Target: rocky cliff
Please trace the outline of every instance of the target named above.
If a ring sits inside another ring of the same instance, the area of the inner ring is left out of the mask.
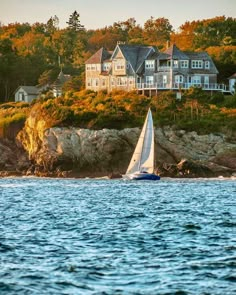
[[[2,150],[0,164],[2,175],[7,175],[6,171],[15,171],[19,174],[46,176],[75,177],[99,177],[103,176],[118,177],[126,171],[128,165],[139,135],[140,129],[136,128],[120,130],[112,130],[108,129],[98,130],[94,130],[59,127],[47,128],[46,122],[42,119],[38,119],[30,116],[26,122],[24,129],[17,136],[17,146],[0,144],[0,149]],[[155,129],[156,147],[156,160],[157,168],[162,176],[185,177],[197,177],[230,176],[236,173],[236,140],[227,138],[224,134],[219,134],[199,135],[195,132],[188,133],[183,130],[174,130],[168,127]],[[25,152],[20,148],[24,148]]]
[[[15,143],[8,140],[0,140],[0,175],[10,175],[14,174],[21,175],[57,176],[62,177],[99,177],[103,176],[118,177],[125,173],[136,144],[141,130],[137,128],[118,130],[112,130],[108,129],[96,130],[59,127],[49,128],[47,121],[43,116],[32,112],[28,118],[23,129],[18,133]],[[159,128],[155,130],[156,147],[156,165],[159,172],[162,176],[185,177],[198,177],[227,176],[235,175],[236,171],[236,138],[232,136],[229,138],[223,134],[217,134],[199,135],[195,132],[187,132],[183,130],[174,130],[168,127],[163,128]]]

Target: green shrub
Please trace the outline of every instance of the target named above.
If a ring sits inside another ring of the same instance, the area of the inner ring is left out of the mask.
[[[210,101],[210,103],[215,104],[220,104],[224,102],[224,96],[222,92],[216,92],[211,96]]]
[[[225,97],[224,104],[225,107],[230,108],[236,108],[236,94],[232,96]]]

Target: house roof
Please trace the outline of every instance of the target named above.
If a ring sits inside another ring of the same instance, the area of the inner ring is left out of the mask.
[[[150,52],[154,52],[154,48],[151,46],[132,45],[120,44],[118,46],[120,49],[125,59],[128,60],[135,72],[139,69]]]
[[[170,46],[164,53],[169,55],[169,59],[178,59],[187,60],[190,58],[174,44]]]
[[[103,47],[100,49],[85,62],[85,64],[97,64],[102,62],[106,60],[109,60],[112,54],[112,53],[108,51]]]
[[[209,71],[212,73],[216,74],[219,73],[212,59],[207,52],[185,52],[189,57],[192,60],[198,60],[209,61],[210,63],[210,70],[209,69],[203,70],[204,69],[199,70],[199,73],[209,73]],[[197,72],[197,69],[194,69],[194,72]]]
[[[66,75],[61,71],[63,70],[61,70],[57,78],[53,84],[53,86],[61,86],[67,81],[72,77],[70,75]]]
[[[39,94],[39,89],[35,86],[28,86],[22,85],[24,86],[20,86],[16,89],[15,94],[21,87],[26,93],[31,94]]]
[[[228,78],[229,79],[236,79],[236,73],[235,73]]]

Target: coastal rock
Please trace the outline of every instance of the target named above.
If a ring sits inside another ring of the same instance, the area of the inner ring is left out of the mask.
[[[30,169],[28,173],[32,172],[38,175],[46,175],[64,177],[98,177],[107,176],[111,178],[118,177],[125,173],[139,136],[140,128],[133,128],[121,130],[104,129],[100,130],[95,130],[59,127],[45,128],[43,121],[32,120],[27,121],[25,127],[18,136],[18,142],[22,144],[37,169]],[[155,130],[156,146],[156,157],[157,169],[162,176],[189,177],[208,177],[222,175],[229,176],[236,172],[236,141],[232,140],[228,141],[226,137],[222,134],[199,135],[195,132],[187,132],[183,130],[174,130],[169,127],[159,128]]]
[[[21,148],[16,145],[15,141],[14,141],[7,139],[0,139],[0,176],[20,175],[25,174],[25,171],[29,168],[30,164],[30,161],[29,161],[27,152]]]

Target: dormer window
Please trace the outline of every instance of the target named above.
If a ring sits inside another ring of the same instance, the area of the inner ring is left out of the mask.
[[[174,68],[178,68],[178,60],[174,60],[173,62],[173,66]]]
[[[210,69],[210,62],[209,61],[205,61],[205,69]]]
[[[145,63],[145,69],[154,69],[155,67],[155,60],[146,60]]]
[[[201,60],[192,60],[192,64],[190,65],[192,65],[192,69],[202,69],[203,67],[203,61]]]
[[[183,68],[188,68],[189,64],[188,60],[181,60],[180,63],[180,67]]]

